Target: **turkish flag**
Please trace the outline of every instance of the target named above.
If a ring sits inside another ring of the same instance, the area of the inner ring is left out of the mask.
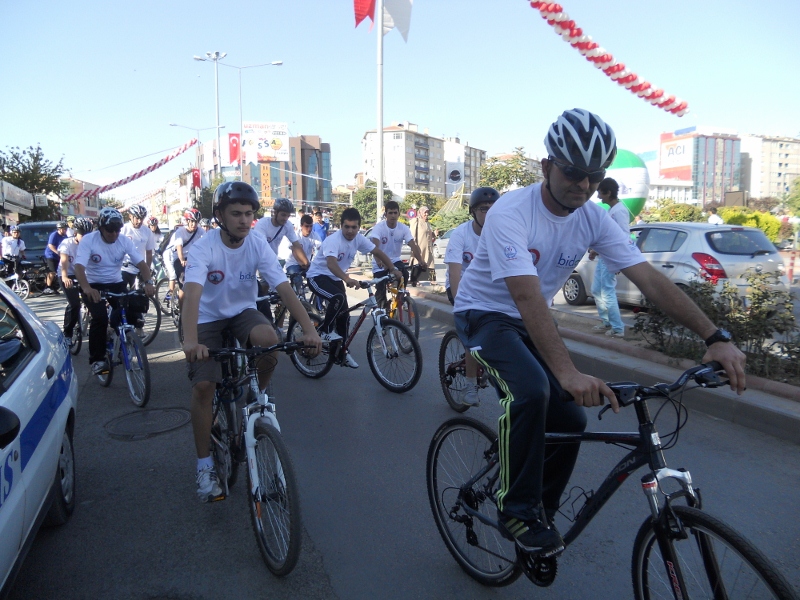
[[[374,21],[375,4],[375,0],[354,0],[354,7],[356,27],[367,17]]]
[[[240,156],[240,133],[229,133],[229,162],[231,165],[235,164],[239,164]]]
[[[200,170],[198,169],[192,169],[192,175],[193,187],[199,188],[202,187],[201,184],[201,179]]]

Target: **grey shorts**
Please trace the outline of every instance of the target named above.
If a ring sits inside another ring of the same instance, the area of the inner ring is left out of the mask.
[[[238,316],[227,319],[200,324],[198,324],[198,343],[206,346],[210,349],[220,349],[223,344],[223,330],[229,327],[242,347],[246,346],[252,329],[259,325],[269,325],[267,318],[256,309],[247,309]],[[222,370],[219,362],[212,358],[206,361],[199,361],[192,363],[187,363],[189,379],[193,385],[203,381],[218,383],[222,381]]]

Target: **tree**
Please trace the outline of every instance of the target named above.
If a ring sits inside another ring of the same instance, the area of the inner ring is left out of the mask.
[[[220,184],[224,183],[225,179],[222,175],[217,175],[212,181],[210,186],[202,189],[200,193],[200,197],[195,202],[195,207],[200,211],[204,218],[209,218],[213,217],[213,210],[212,212],[214,194],[217,188]]]
[[[794,216],[800,216],[800,176],[793,181],[789,194],[786,199],[786,204],[792,212]]]
[[[431,212],[435,214],[435,210],[437,210],[437,196],[419,192],[408,192],[400,205],[401,215],[405,215],[407,211],[413,208],[417,209],[422,206],[428,207]]]
[[[365,183],[365,187],[356,191],[353,196],[353,207],[359,211],[363,224],[374,224],[377,220],[377,198],[376,181],[369,180]],[[384,188],[384,192],[383,197],[385,202],[393,198],[393,194],[389,188]]]
[[[754,210],[762,212],[770,212],[780,204],[780,199],[773,197],[764,197],[760,198],[752,198],[747,201],[747,207]]]
[[[8,152],[0,151],[0,178],[9,183],[32,194],[48,195],[52,193],[62,197],[66,192],[69,186],[60,179],[64,172],[63,157],[55,164],[46,158],[39,144],[35,148],[31,146],[23,150],[18,147],[10,148]],[[55,203],[48,200],[48,207],[34,207],[31,212],[31,217],[21,216],[21,221],[27,221],[54,220],[60,218],[59,206]]]
[[[528,159],[525,155],[524,147],[516,147],[511,158],[505,159],[490,157],[481,168],[479,186],[491,186],[501,192],[507,191],[513,186],[524,187],[537,181],[536,175],[528,169]]]

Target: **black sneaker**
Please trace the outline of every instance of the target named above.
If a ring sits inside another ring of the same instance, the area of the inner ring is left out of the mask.
[[[540,518],[526,521],[507,516],[498,511],[498,517],[500,525],[515,542],[520,549],[531,554],[543,556],[553,556],[563,551],[565,546],[563,540],[557,531]]]

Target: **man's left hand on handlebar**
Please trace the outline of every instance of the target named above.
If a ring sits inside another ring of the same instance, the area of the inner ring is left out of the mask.
[[[320,337],[316,330],[313,330],[309,332],[305,332],[301,340],[305,347],[302,352],[307,356],[313,357],[318,355],[321,351],[322,347],[322,342]]]
[[[745,372],[744,372],[746,357],[732,342],[718,342],[711,345],[702,359],[702,363],[708,363],[712,361],[720,362],[729,380],[731,389],[741,395],[745,389]]]
[[[187,362],[206,361],[209,357],[209,352],[207,347],[204,344],[184,342],[183,347]]]

